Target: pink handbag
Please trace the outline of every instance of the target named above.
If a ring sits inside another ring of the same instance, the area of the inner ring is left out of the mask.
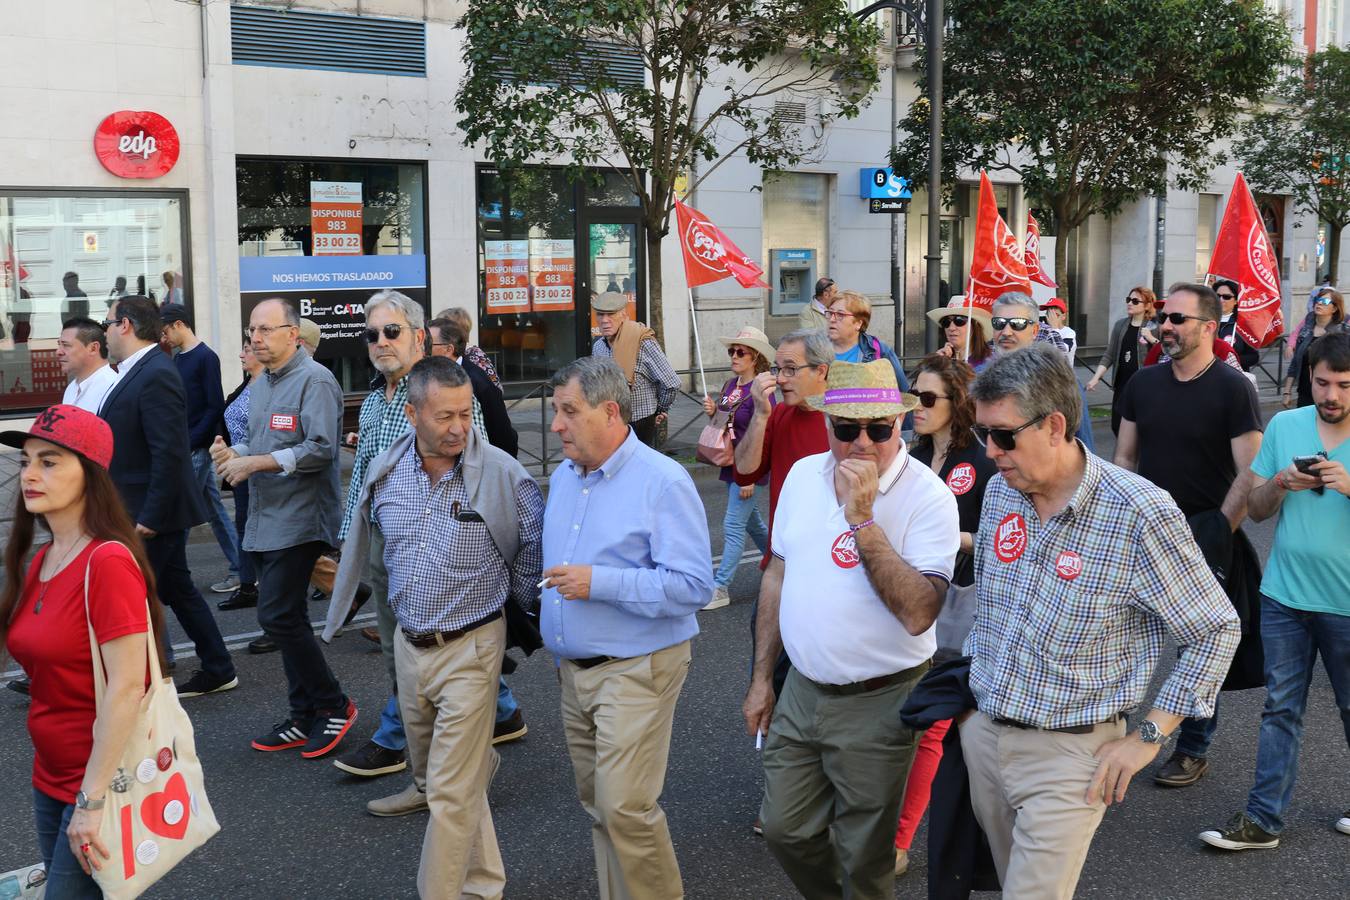
[[[750,396],[747,388],[746,395],[729,410],[718,409],[707,426],[703,428],[699,436],[696,454],[696,459],[700,462],[721,468],[734,465],[734,445],[732,429],[732,419],[736,411]],[[727,395],[725,384],[721,396]]]

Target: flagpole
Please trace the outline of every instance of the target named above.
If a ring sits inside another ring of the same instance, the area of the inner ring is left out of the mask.
[[[701,345],[694,305],[694,298],[692,292],[692,288],[688,288],[689,304],[695,347],[696,358],[703,390],[704,396],[708,397],[708,389],[702,360]]]

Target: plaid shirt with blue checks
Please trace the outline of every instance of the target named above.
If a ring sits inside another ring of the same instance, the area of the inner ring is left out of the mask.
[[[972,658],[970,686],[982,713],[1046,729],[1098,723],[1139,706],[1163,651],[1165,634],[1170,632],[1181,647],[1180,659],[1157,695],[1154,706],[1179,716],[1210,717],[1240,636],[1238,616],[1198,549],[1186,521],[1168,494],[1138,476],[1085,453],[1086,467],[1081,483],[1064,509],[1043,522],[1027,497],[996,475],[986,488],[975,550],[975,576],[978,595],[976,621],[964,649]]]

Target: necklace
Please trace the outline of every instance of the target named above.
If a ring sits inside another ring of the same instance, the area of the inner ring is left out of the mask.
[[[73,556],[75,551],[87,542],[83,536],[77,539],[62,559],[57,565],[50,578],[45,581],[41,580],[41,571],[39,571],[39,580],[42,586],[34,608],[34,615],[41,613],[44,600],[51,581],[60,572]]]
[[[1218,360],[1218,356],[1214,356],[1211,360],[1202,370],[1188,378],[1182,379],[1178,378],[1177,381],[1183,383],[1193,381],[1204,375]]]

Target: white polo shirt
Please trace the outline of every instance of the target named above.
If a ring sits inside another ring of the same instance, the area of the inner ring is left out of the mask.
[[[770,545],[785,567],[779,614],[781,636],[793,666],[815,683],[849,684],[909,669],[930,659],[936,651],[935,629],[912,636],[872,589],[834,487],[835,461],[831,452],[804,457],[793,466],[780,492]],[[921,573],[950,580],[959,546],[959,522],[956,500],[944,482],[927,467],[911,460],[902,443],[898,456],[879,479],[879,490],[872,516],[900,557]]]
[[[72,380],[68,385],[63,396],[63,403],[77,406],[96,415],[107,393],[117,383],[118,374],[106,363],[81,382]]]

